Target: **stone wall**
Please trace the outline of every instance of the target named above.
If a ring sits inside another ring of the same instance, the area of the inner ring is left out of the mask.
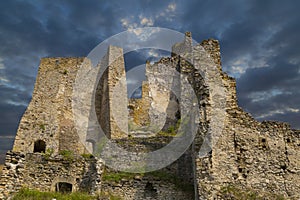
[[[100,74],[105,69],[104,73],[101,77],[99,84],[97,88],[95,105],[96,103],[97,116],[103,130],[107,137],[112,138],[118,138],[127,137],[128,133],[128,112],[127,108],[128,104],[126,79],[125,68],[124,62],[123,49],[113,46],[109,46],[107,52],[107,53],[100,63]]]
[[[152,172],[144,173],[132,173],[118,172],[113,170],[109,168],[105,168],[103,173],[102,186],[102,192],[108,194],[112,194],[115,196],[119,196],[127,200],[158,199],[164,199],[168,200],[175,199],[194,199],[194,190],[192,182],[184,180],[187,177],[181,177],[175,172],[179,172],[178,165],[178,160],[176,162],[164,169]]]
[[[129,123],[129,128],[131,128],[133,132],[134,130],[135,126],[142,127],[149,126],[150,122],[149,112],[151,100],[149,94],[149,85],[145,80],[142,84],[142,94],[141,98],[129,99],[129,107],[128,105],[129,111],[129,116],[130,122],[128,122],[133,124],[130,124]]]
[[[237,106],[236,87],[235,80],[221,71],[219,48],[217,41],[204,41],[201,45],[210,53],[219,71],[217,76],[222,78],[222,82],[225,93],[225,108],[225,117],[220,118],[208,108],[205,113],[212,119],[217,118],[216,120],[223,119],[222,130],[221,134],[213,135],[211,145],[211,153],[204,156],[200,154],[196,158],[196,174],[199,198],[210,199],[230,199],[233,197],[226,193],[230,187],[243,193],[254,195],[261,198],[270,199],[278,198],[282,196],[288,199],[299,199],[300,189],[299,181],[300,179],[299,133],[290,129],[289,125],[285,123],[273,122],[258,122],[240,108]],[[219,98],[217,103],[210,100],[210,104],[222,104],[222,98]],[[207,126],[213,126],[211,119]],[[212,90],[210,83],[209,91]]]
[[[108,78],[109,91],[110,107],[110,114],[111,138],[127,137],[128,133],[128,112],[127,105],[128,107],[127,89],[126,80],[125,67],[123,53],[123,49],[118,47],[110,46],[108,51],[109,55],[109,62],[108,71],[109,69]]]
[[[190,200],[194,199],[193,195],[194,195],[193,191],[188,190],[186,191],[182,188],[177,188],[179,187],[169,182],[151,178],[143,178],[136,176],[130,180],[124,179],[117,182],[103,182],[103,193],[114,194],[115,196],[119,196],[127,200],[146,200],[144,199],[150,200],[157,199],[172,200],[176,199],[177,200],[185,200],[189,199]]]
[[[91,157],[85,158],[76,155],[70,156],[56,155],[58,156],[47,156],[37,153],[29,153],[25,154],[13,152],[8,152],[6,156],[5,167],[4,165],[3,173],[0,180],[0,199],[5,199],[12,195],[24,186],[32,189],[36,189],[42,191],[57,191],[58,183],[67,183],[72,184],[72,192],[77,191],[87,192],[94,194],[100,191],[101,181],[101,176],[103,168],[102,162]]]
[[[222,135],[213,147],[212,154],[207,157],[197,159],[199,189],[199,193],[208,198],[224,197],[221,191],[225,188],[232,186],[242,189],[244,191],[252,191],[253,194],[257,194],[269,199],[275,198],[269,194],[281,195],[288,199],[299,199],[300,189],[299,181],[300,177],[299,149],[299,134],[293,132],[287,124],[275,122],[257,122],[251,116],[240,109],[237,108],[228,110],[228,115],[226,119],[226,125]],[[206,176],[200,173],[206,171]]]
[[[130,115],[135,125],[140,126],[140,132],[144,129],[150,130],[155,133],[161,130],[166,130],[171,127],[174,127],[180,118],[179,97],[178,84],[179,72],[176,71],[176,65],[178,64],[178,60],[174,60],[170,58],[162,58],[161,60],[153,64],[149,62],[146,63],[146,74],[147,80],[143,82],[142,91],[142,97],[139,99],[131,99],[129,107],[130,109]],[[133,133],[132,136],[137,135]]]
[[[146,75],[149,86],[149,94],[151,102],[149,111],[150,123],[153,127],[154,125],[157,130],[167,130],[170,126],[174,126],[180,117],[179,110],[179,104],[178,99],[180,98],[178,89],[179,81],[179,72],[177,72],[176,67],[178,61],[170,58],[163,58],[154,64],[146,63]]]

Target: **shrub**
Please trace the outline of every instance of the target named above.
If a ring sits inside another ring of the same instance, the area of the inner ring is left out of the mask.
[[[69,161],[73,161],[74,157],[74,155],[72,151],[68,150],[63,150],[58,153],[63,156],[64,159]]]
[[[40,129],[44,131],[45,129],[45,124],[41,124],[39,125]]]
[[[81,154],[82,157],[86,159],[90,159],[94,157],[92,154]]]
[[[45,159],[48,160],[52,155],[54,151],[52,148],[48,148],[45,153],[43,153]]]

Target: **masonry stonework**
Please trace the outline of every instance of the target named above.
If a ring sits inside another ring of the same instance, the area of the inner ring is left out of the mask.
[[[107,52],[107,53],[100,63],[100,74],[101,78],[98,86],[96,92],[96,100],[95,104],[97,112],[96,113],[99,121],[104,132],[108,138],[115,138],[126,137],[128,134],[128,112],[127,107],[128,103],[127,94],[125,67],[123,53],[123,49],[113,46],[109,46]],[[101,74],[103,68],[105,71]]]

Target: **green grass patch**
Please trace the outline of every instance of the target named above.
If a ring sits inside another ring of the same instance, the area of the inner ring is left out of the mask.
[[[44,131],[46,129],[45,124],[41,124],[39,125],[40,129]]]
[[[136,176],[141,174],[130,173],[126,172],[105,172],[102,177],[103,181],[112,182],[119,182],[123,179],[130,180],[134,178]]]
[[[63,150],[59,152],[60,156],[61,154],[65,160],[72,161],[74,160],[74,153],[72,151],[68,150]]]
[[[96,200],[97,198],[97,197],[82,193],[76,192],[68,194],[64,194],[55,192],[42,192],[35,190],[25,189],[21,189],[13,198],[12,200],[50,200],[54,199],[61,200]]]
[[[52,148],[48,148],[48,150],[47,148],[45,153],[43,153],[45,159],[48,160],[49,160],[49,159],[52,155],[54,151]]]
[[[91,154],[81,154],[82,157],[86,159],[92,159],[94,156]]]
[[[68,70],[64,70],[63,73],[65,75],[69,74],[68,73]]]

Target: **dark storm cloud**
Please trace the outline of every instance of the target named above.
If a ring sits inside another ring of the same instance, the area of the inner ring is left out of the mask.
[[[292,123],[293,127],[300,128],[300,110],[300,92],[299,88],[300,82],[300,69],[299,64],[295,65],[287,62],[284,58],[279,58],[275,62],[276,58],[270,63],[275,67],[256,68],[248,69],[237,81],[237,88],[240,105],[255,116],[263,116],[268,113],[276,111],[283,113],[276,113],[261,119],[270,119],[284,121]],[[290,109],[295,109],[294,113],[289,112]],[[297,116],[299,118],[292,118]]]
[[[300,114],[298,111],[297,113],[293,112],[287,112],[283,113],[275,114],[269,117],[267,117],[263,120],[272,120],[284,122],[288,122],[291,126],[292,128],[297,129],[299,130],[300,128],[300,124],[299,126],[300,120]]]
[[[12,146],[14,142],[14,138],[1,138],[1,135],[0,137],[0,148],[1,146],[0,151],[0,164],[4,163],[5,159],[5,154],[7,151],[7,150],[11,149]]]
[[[1,16],[0,27],[1,31],[0,35],[2,44],[0,50],[2,56],[12,56],[35,52],[44,53],[43,56],[54,56],[71,55],[75,56],[84,55],[88,53],[94,45],[101,41],[101,36],[107,36],[113,31],[115,16],[112,12],[111,5],[107,5],[98,1],[38,1],[34,4],[35,1],[3,1],[0,10]]]
[[[260,119],[277,120],[290,122],[293,127],[300,128],[300,123],[299,119],[300,97],[299,87],[300,83],[300,50],[298,47],[300,44],[300,29],[297,25],[300,19],[299,13],[295,4],[282,3],[276,2],[271,3],[259,2],[251,6],[247,20],[243,21],[227,30],[224,34],[223,48],[225,65],[230,63],[230,61],[240,57],[244,54],[250,55],[251,63],[248,63],[249,67],[237,80],[237,85],[239,104],[250,113],[257,117],[262,116]],[[265,64],[262,66],[255,60],[263,58]],[[232,66],[226,66],[228,70]]]
[[[1,120],[0,125],[1,129],[0,132],[0,136],[7,135],[15,135],[18,125],[18,119],[20,119],[24,112],[26,108],[25,106],[12,105],[6,104],[2,104],[0,105],[1,113]],[[1,145],[0,144],[0,149],[2,149],[5,147]],[[0,138],[0,142],[1,141],[4,139]]]
[[[299,65],[295,65],[288,63],[283,59],[278,59],[277,63],[271,62],[272,67],[250,68],[237,80],[239,90],[243,90],[244,93],[247,93],[263,91],[268,91],[272,89],[288,89],[284,91],[295,90],[300,84],[300,79],[299,72],[300,68]]]
[[[249,6],[247,2],[241,1],[203,1],[193,0],[181,5],[183,7],[184,13],[183,17],[181,18],[181,22],[183,25],[183,29],[188,30],[193,32],[193,36],[196,40],[200,41],[207,38],[215,38],[219,39],[223,31],[232,25],[246,18],[245,13]]]
[[[4,148],[5,149],[7,149],[11,147],[14,141],[14,138],[1,138],[0,142],[0,146]],[[1,150],[0,153],[2,153]]]

